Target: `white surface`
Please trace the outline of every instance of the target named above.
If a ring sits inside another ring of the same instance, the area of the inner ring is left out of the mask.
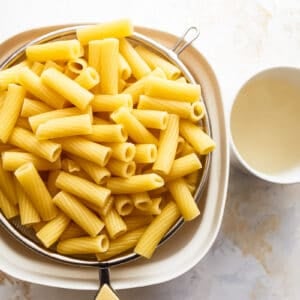
[[[10,0],[1,3],[3,13],[0,20],[0,41],[20,31],[37,26],[67,22],[107,20],[122,16],[130,16],[135,23],[179,34],[190,25],[199,26],[202,34],[196,45],[211,63],[217,74],[223,89],[223,96],[228,112],[233,97],[243,82],[253,74],[264,68],[279,65],[300,66],[300,1],[236,1],[232,0],[214,1],[160,1],[158,5],[154,5],[154,1],[85,1],[16,1]],[[125,299],[211,299],[300,299],[298,258],[300,251],[299,232],[300,208],[299,199],[300,187],[296,185],[282,186],[269,184],[233,171],[231,176],[228,200],[222,231],[212,249],[202,262],[186,274],[168,283],[147,288],[123,291],[119,294]],[[10,279],[3,279],[0,288],[1,299],[13,300],[18,299],[32,300],[45,299],[91,299],[93,293],[63,290],[32,285]],[[85,3],[90,3],[88,7],[83,7]]]

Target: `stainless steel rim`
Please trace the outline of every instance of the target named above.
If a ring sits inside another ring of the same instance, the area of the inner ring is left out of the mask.
[[[0,225],[10,234],[24,245],[35,252],[48,258],[63,263],[84,266],[91,266],[103,268],[107,268],[116,265],[122,264],[136,259],[140,257],[138,254],[133,253],[105,261],[89,260],[69,257],[56,253],[44,248],[25,236],[9,221],[5,218],[0,210]],[[179,39],[172,50],[165,47],[153,40],[139,33],[135,33],[127,38],[137,43],[141,43],[147,47],[151,48],[165,57],[173,63],[178,66],[188,81],[195,84],[196,82],[192,75],[180,59],[179,56],[192,42],[196,38],[194,38],[189,42],[185,42],[184,38],[190,29],[188,29],[185,33],[182,38]],[[17,50],[6,59],[3,62],[0,66],[0,70],[8,67],[14,64],[24,56],[26,47],[33,44],[38,44],[58,39],[74,37],[77,28],[89,26],[87,25],[80,25],[65,28],[48,33],[24,45]],[[209,169],[211,158],[211,154],[208,154],[204,159],[201,179],[197,188],[194,197],[198,203],[205,188],[205,187],[209,174]],[[160,246],[169,238],[181,227],[184,222],[183,218],[180,218],[167,233],[159,244]],[[206,115],[201,124],[205,127],[206,132],[211,136],[211,127],[209,113],[205,104],[205,98],[203,100],[206,111]],[[181,46],[177,52],[175,52],[179,43],[179,41]],[[197,30],[197,36],[198,38],[199,33]],[[190,28],[195,29],[195,27]]]

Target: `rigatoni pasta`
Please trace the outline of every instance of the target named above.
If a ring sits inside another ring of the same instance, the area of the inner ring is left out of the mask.
[[[201,174],[201,158],[215,148],[214,142],[205,131],[204,122],[200,121],[206,114],[199,85],[190,83],[181,73],[180,68],[166,57],[143,46],[130,37],[134,28],[129,20],[117,20],[112,22],[82,27],[76,31],[77,36],[70,40],[57,40],[27,47],[25,61],[0,72],[0,116],[4,124],[0,129],[0,210],[7,219],[18,217],[22,226],[32,227],[43,247],[52,249],[63,255],[80,256],[83,260],[95,257],[101,261],[132,251],[149,258],[160,241],[173,224],[182,216],[186,220],[190,220],[201,214],[193,196]]]

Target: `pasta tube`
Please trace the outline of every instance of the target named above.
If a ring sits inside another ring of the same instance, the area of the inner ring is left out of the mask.
[[[129,215],[132,211],[134,207],[132,201],[130,197],[126,195],[116,195],[114,199],[114,205],[116,210],[120,216],[125,216]]]
[[[0,161],[0,188],[3,192],[8,200],[13,204],[16,205],[18,202],[15,191],[15,186],[13,177],[11,173],[5,170],[4,169],[2,164]]]
[[[172,181],[167,184],[168,188],[176,203],[185,221],[189,221],[193,219],[199,215],[200,213],[199,209],[184,179],[180,178],[177,179]]]
[[[17,169],[14,173],[17,179],[32,202],[36,210],[37,210],[43,221],[48,221],[53,219],[57,214],[57,210],[47,189],[44,183],[39,174],[32,163],[26,163]]]
[[[65,240],[59,242],[57,246],[57,252],[63,254],[69,255],[80,254],[92,254],[106,252],[109,247],[109,241],[106,235],[102,234],[96,237],[81,237],[73,238]]]
[[[81,71],[75,79],[75,83],[76,82],[81,86],[86,89],[89,90],[96,86],[100,82],[100,78],[98,72],[93,68],[89,66],[90,67],[88,67]]]
[[[128,63],[123,56],[119,53],[118,59],[118,63],[119,77],[120,78],[124,80],[126,80],[131,76],[132,72],[132,71]]]
[[[101,145],[80,137],[69,137],[71,138],[58,139],[58,141],[66,152],[68,152],[77,156],[93,162],[101,166],[105,166],[109,159],[111,155],[111,148]]]
[[[19,127],[15,127],[9,139],[9,143],[22,149],[28,152],[30,152],[51,162],[55,162],[60,155],[61,151],[61,145],[51,141],[46,141],[48,140],[42,141],[38,140],[34,134],[29,131]]]
[[[90,116],[86,114],[86,115],[71,116],[50,120],[42,124],[37,128],[36,133],[37,138],[41,140],[57,138],[63,137],[67,137],[81,135],[87,135],[93,133]]]
[[[130,138],[137,143],[148,143],[157,144],[157,140],[150,131],[146,129],[142,123],[137,120],[130,112],[128,108],[122,107],[116,111],[111,114],[111,118],[117,123],[123,125],[126,131],[127,131]]]
[[[29,92],[36,97],[41,100],[48,105],[55,108],[61,108],[65,105],[66,101],[65,98],[64,98],[49,88],[42,82],[41,78],[32,71],[27,67],[23,67],[19,72],[18,82]]]
[[[180,101],[193,102],[197,101],[201,99],[201,92],[200,85],[184,83],[179,83],[175,81],[162,79],[154,77],[149,77],[145,82],[145,95],[155,97],[173,100]]]
[[[17,207],[18,206],[13,205],[7,198],[1,190],[0,191],[0,208],[2,211],[4,215],[7,219],[10,219],[18,215],[19,213]]]
[[[108,38],[103,40],[97,40],[89,42],[89,49],[88,56],[89,54],[88,62],[89,60],[89,65],[95,68],[101,78],[99,86],[101,94],[109,94],[113,95],[118,93],[118,83],[119,79],[118,72],[118,66],[119,44],[119,40],[114,38]]]
[[[135,156],[136,150],[135,145],[132,143],[124,142],[126,143],[110,143],[106,145],[111,148],[112,152],[112,158],[113,158],[126,162],[132,161]]]
[[[103,215],[104,224],[105,222],[105,227],[110,237],[110,238],[114,239],[123,234],[127,231],[127,227],[125,223],[121,217],[116,211],[114,208],[111,208],[109,212],[104,216]]]
[[[107,182],[107,188],[111,190],[112,194],[123,194],[143,192],[155,189],[160,187],[164,185],[164,180],[158,175],[154,173],[148,173],[150,174],[134,175],[128,178],[109,178]]]
[[[199,158],[195,153],[191,153],[191,154],[186,155],[176,159],[173,163],[170,171],[168,175],[166,176],[165,177],[165,181],[170,181],[178,178],[183,177],[194,172],[202,168],[201,162]]]
[[[129,94],[124,94],[108,95],[104,95],[100,94],[102,95],[96,95],[91,103],[94,112],[105,112],[103,111],[111,112],[116,110],[121,107],[126,106],[124,107],[132,108],[133,104],[132,100],[132,96]]]
[[[42,102],[37,100],[33,100],[28,98],[24,98],[23,104],[20,116],[23,117],[28,117],[46,112],[52,110],[52,108],[46,104]]]
[[[138,228],[145,227],[143,226],[148,225],[153,221],[153,217],[150,215],[128,215],[130,216],[125,216],[123,219],[127,226],[128,232],[129,232]]]
[[[174,202],[170,201],[164,208],[161,213],[161,214],[156,217],[146,229],[138,241],[134,249],[134,252],[140,255],[149,259],[151,258],[157,246],[163,237],[172,226],[177,220],[180,216],[179,210],[177,206]]]
[[[120,39],[120,43],[119,45],[120,49],[120,53],[121,53],[128,63],[132,71],[133,76],[137,79],[140,79],[145,76],[151,72],[150,68],[146,63],[140,56],[129,42],[124,38]]]
[[[76,198],[70,194],[65,192],[61,191],[53,198],[53,202],[71,219],[86,232],[93,237],[97,236],[104,226],[104,223],[89,209]]]
[[[70,221],[69,217],[62,213],[59,213],[55,218],[44,225],[36,234],[36,235],[46,248],[48,248],[56,242],[67,227]]]
[[[25,95],[25,89],[18,85],[13,84],[9,84],[7,93],[2,107],[0,111],[1,128],[0,135],[0,139],[3,143],[7,142],[12,132],[18,118],[20,114],[23,102]]]
[[[142,192],[138,193],[135,193],[131,194],[131,196],[134,206],[138,209],[142,211],[145,211],[150,210],[151,206],[152,206],[152,202],[148,193],[146,192]]]
[[[106,166],[111,173],[113,175],[121,177],[126,178],[130,177],[135,174],[136,166],[135,162],[132,161],[128,162],[121,161],[113,159],[112,160],[111,158]]]
[[[215,142],[198,126],[188,121],[182,120],[180,122],[180,133],[186,140],[186,141],[190,143],[198,154],[203,155],[207,154],[214,150],[215,146]]]
[[[23,189],[16,179],[16,191],[18,198],[19,211],[20,215],[21,224],[24,225],[29,225],[33,224],[38,223],[41,221],[40,217],[37,211],[34,207],[31,201],[25,193]]]
[[[180,76],[181,72],[175,65],[169,62],[165,59],[151,51],[144,47],[140,45],[138,45],[135,49],[138,53],[152,69],[156,69],[154,68],[159,67],[166,73],[167,78],[171,80],[174,80]]]
[[[125,131],[123,126],[118,124],[111,124],[107,125],[103,124],[105,125],[93,125],[91,128],[91,132],[85,137],[88,139],[97,142],[121,143],[126,141],[128,137],[127,132]]]
[[[101,261],[107,260],[115,256],[133,248],[137,243],[140,238],[144,232],[146,228],[147,227],[141,227],[130,232],[126,233],[120,237],[110,242],[110,245],[107,251],[103,253],[97,253],[96,255],[98,260]]]
[[[100,24],[88,26],[83,28],[77,29],[77,37],[81,44],[86,45],[90,41],[95,40],[99,40],[107,38],[120,38],[132,35],[133,31],[133,26],[130,20],[126,19],[117,20]]]
[[[74,175],[69,174],[65,172],[60,172],[56,180],[56,186],[61,189],[94,204],[102,208],[106,203],[109,197],[111,192],[107,189],[87,180]]]
[[[75,223],[74,222],[70,222],[66,229],[64,231],[60,236],[59,239],[60,241],[69,239],[77,237],[81,237],[86,235],[86,232],[80,227]]]
[[[169,173],[176,155],[177,143],[179,135],[179,117],[170,113],[166,130],[160,132],[159,145],[158,149],[157,158],[153,166],[153,170],[157,172],[161,173],[165,175]]]
[[[79,41],[74,39],[75,40],[58,41],[50,42],[43,44],[27,46],[26,51],[26,55],[29,60],[34,61],[40,61],[42,62],[50,60],[67,60],[74,59],[80,56],[81,52],[80,45]]]
[[[82,169],[96,182],[94,183],[100,184],[104,183],[111,175],[107,168],[97,165],[89,161],[74,155],[71,155],[69,154],[73,161],[75,161],[80,167]]]
[[[42,82],[62,96],[68,100],[77,107],[81,110],[85,110],[92,100],[93,100],[94,96],[92,93],[82,87],[76,82],[65,75],[56,69],[52,68],[49,68],[42,73],[41,78]]]
[[[60,169],[61,167],[61,161],[59,157],[55,162],[52,163],[47,160],[44,159],[27,152],[13,151],[5,151],[7,152],[2,152],[2,161],[3,169],[7,170],[8,171],[14,171],[25,163],[32,162],[37,170],[43,171],[48,170],[53,170]]]
[[[134,159],[136,163],[152,163],[156,161],[157,157],[157,149],[156,145],[152,144],[136,144],[136,151]]]
[[[150,128],[164,130],[166,129],[168,120],[168,113],[164,111],[148,110],[144,110],[134,109],[133,108],[132,113],[145,127]]]

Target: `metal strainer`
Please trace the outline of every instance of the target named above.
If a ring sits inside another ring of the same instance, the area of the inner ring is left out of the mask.
[[[106,261],[98,261],[93,257],[80,258],[70,257],[59,254],[53,249],[46,249],[35,236],[35,232],[31,229],[21,225],[19,219],[15,218],[11,220],[7,220],[0,210],[0,225],[16,239],[27,247],[39,254],[47,258],[63,263],[74,265],[99,268],[100,288],[106,283],[110,288],[109,267],[129,262],[139,258],[140,256],[132,252]],[[195,27],[189,27],[180,39],[179,38],[172,49],[168,49],[155,41],[139,33],[135,33],[131,36],[127,38],[135,44],[141,44],[160,54],[179,68],[189,83],[196,83],[192,75],[179,58],[180,53],[184,51],[199,35],[199,30]],[[56,40],[66,39],[70,39],[75,37],[76,30],[87,25],[79,25],[65,28],[51,32],[31,41],[18,49],[2,62],[0,66],[0,70],[7,68],[25,58],[25,49],[30,45],[43,43]],[[197,188],[194,195],[197,203],[200,199],[207,180],[210,162],[210,154],[202,158],[202,162],[203,166],[202,171]],[[180,218],[166,234],[160,243],[161,244],[174,234],[183,223],[183,218]],[[200,122],[208,134],[211,135],[211,131],[208,113],[206,112],[206,116]],[[95,299],[98,299],[98,292]]]

